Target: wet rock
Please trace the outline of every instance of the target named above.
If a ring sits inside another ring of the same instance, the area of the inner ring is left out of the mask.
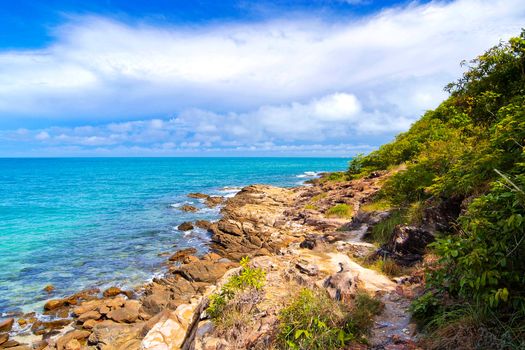
[[[141,306],[140,302],[136,300],[127,300],[123,307],[110,311],[107,315],[108,318],[112,319],[117,322],[124,323],[131,323],[137,320],[139,314],[139,310]]]
[[[190,198],[201,199],[205,199],[209,197],[209,195],[201,193],[190,193],[186,196]]]
[[[181,262],[182,261],[188,256],[197,253],[197,250],[194,248],[187,248],[178,251],[169,258],[169,261],[177,262]]]
[[[192,223],[190,222],[184,222],[178,226],[177,229],[181,231],[188,231],[193,229],[194,227]]]
[[[44,291],[48,293],[52,293],[55,289],[56,288],[52,285],[48,285],[44,287],[43,290]]]
[[[107,298],[116,296],[124,292],[119,288],[114,286],[112,286],[104,291],[103,294],[104,297]]]
[[[47,321],[40,321],[38,320],[32,325],[31,330],[35,335],[42,335],[49,332],[50,331],[52,331],[63,328],[71,323],[73,321],[70,319],[57,319],[59,320]]]
[[[210,196],[205,199],[205,205],[209,207],[210,208],[212,208],[223,203],[224,199],[223,197],[217,196]]]
[[[198,210],[198,208],[194,206],[190,205],[184,205],[180,207],[179,210],[186,212],[197,212]]]
[[[54,310],[60,307],[67,305],[67,300],[65,299],[51,299],[46,302],[44,306],[44,310],[51,311],[49,310]]]
[[[8,318],[4,320],[0,320],[0,332],[8,332],[11,330],[14,323],[14,318]]]
[[[206,220],[198,220],[195,222],[195,226],[202,229],[207,230],[210,228],[211,222]]]

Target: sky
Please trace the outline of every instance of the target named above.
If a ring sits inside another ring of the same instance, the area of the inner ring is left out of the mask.
[[[525,6],[522,0],[379,1],[375,0],[261,0],[257,1],[117,0],[0,0],[0,157],[155,156],[327,156],[346,157],[369,152],[404,131],[427,110],[435,108],[448,95],[442,90],[446,84],[459,78],[465,68],[459,62],[473,58],[492,46],[519,34],[525,21]]]

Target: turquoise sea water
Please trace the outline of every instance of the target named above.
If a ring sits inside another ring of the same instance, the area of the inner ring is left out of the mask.
[[[312,176],[313,172],[345,170],[348,160],[339,158],[83,158],[70,159],[0,159],[0,313],[21,310],[25,311],[36,310],[49,296],[41,290],[50,283],[56,287],[54,297],[67,295],[88,287],[103,287],[116,284],[127,288],[148,280],[156,272],[160,271],[166,258],[158,254],[190,246],[205,252],[209,236],[205,231],[197,229],[185,234],[175,229],[182,221],[219,218],[219,209],[207,209],[199,201],[185,197],[188,192],[201,192],[218,195],[233,195],[238,187],[254,183],[263,183],[284,186],[295,186]],[[202,208],[198,213],[182,213],[177,207],[187,202]]]

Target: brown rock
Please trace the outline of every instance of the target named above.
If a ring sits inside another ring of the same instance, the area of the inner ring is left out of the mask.
[[[71,339],[65,346],[65,350],[81,350],[81,346],[80,342],[76,339]]]
[[[73,340],[80,340],[85,339],[90,336],[91,332],[83,330],[74,330],[67,333],[63,336],[58,339],[56,344],[57,350],[65,350],[68,343]]]
[[[43,322],[38,320],[32,325],[31,330],[35,335],[41,335],[54,330],[60,329],[70,324],[72,320],[68,319],[60,319],[51,321],[45,322]]]
[[[55,289],[56,288],[52,285],[48,285],[44,287],[43,290],[44,291],[48,293],[50,293],[54,291]]]
[[[117,287],[113,286],[104,291],[103,296],[107,298],[116,296],[122,293],[123,293],[121,289]]]
[[[32,348],[26,345],[20,345],[13,347],[9,348],[9,350],[32,350]]]
[[[2,344],[1,343],[1,348],[11,348],[16,347],[20,345],[20,343],[14,340],[9,340]]]
[[[0,323],[0,332],[8,332],[11,330],[14,323],[14,318],[7,318],[9,319],[1,320]]]
[[[89,330],[95,327],[98,322],[94,319],[88,319],[83,323],[82,327]]]
[[[106,320],[99,323],[93,328],[93,332],[89,337],[89,344],[97,344],[98,349],[119,350],[136,350],[140,349],[140,337],[143,326],[144,328],[144,323],[126,324],[118,323],[108,320]]]
[[[193,229],[194,227],[192,223],[190,222],[184,222],[178,226],[178,230],[183,231],[188,231]]]
[[[77,307],[73,309],[73,314],[77,316],[81,316],[80,315],[97,309],[103,305],[105,301],[103,300],[92,300],[84,302]]]
[[[187,196],[187,197],[192,198],[201,199],[205,199],[211,196],[209,196],[209,195],[201,193],[189,193]]]
[[[179,208],[181,211],[188,212],[197,212],[198,210],[199,209],[194,206],[190,205],[184,205]]]
[[[169,261],[175,261],[180,262],[184,260],[187,256],[195,254],[198,251],[194,248],[187,248],[178,251],[169,258]]]
[[[90,320],[97,320],[101,318],[101,314],[98,312],[94,310],[81,314],[78,318],[78,319],[80,322],[84,322]]]
[[[5,343],[9,340],[9,334],[5,333],[0,333],[0,345],[4,344]]]
[[[17,324],[18,323],[20,327],[24,327],[27,323],[27,320],[23,318],[21,318],[17,320]]]
[[[231,268],[236,267],[238,264],[225,262],[227,263],[208,261],[204,260],[200,260],[189,264],[185,264],[173,272],[179,274],[185,278],[190,281],[213,283],[223,276],[225,272]]]
[[[198,220],[195,222],[195,226],[202,229],[207,230],[210,228],[211,222],[210,222],[206,220]]]
[[[200,260],[199,258],[193,255],[191,255],[186,257],[185,257],[183,261],[181,262],[184,264],[190,264]]]
[[[44,306],[44,310],[49,311],[49,310],[53,310],[63,306],[67,305],[68,301],[65,299],[50,299],[52,300],[47,301]]]
[[[212,208],[223,203],[224,199],[223,197],[217,196],[211,196],[205,199],[205,205],[211,208]]]
[[[137,320],[139,314],[139,310],[141,306],[140,302],[136,300],[127,300],[122,308],[117,309],[112,311],[107,314],[107,317],[117,322],[124,323],[131,323]]]

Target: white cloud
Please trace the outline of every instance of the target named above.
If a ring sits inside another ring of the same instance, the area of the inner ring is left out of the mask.
[[[309,17],[276,19],[255,23],[236,23],[195,26],[156,27],[151,25],[132,25],[97,17],[76,18],[56,29],[54,42],[43,50],[0,52],[0,120],[40,116],[50,126],[77,119],[88,125],[104,124],[92,130],[66,130],[61,142],[79,145],[118,145],[124,142],[146,143],[154,140],[168,144],[179,142],[207,144],[277,140],[325,142],[354,141],[365,135],[382,133],[389,136],[408,127],[425,109],[432,108],[446,96],[440,88],[460,75],[459,61],[473,57],[498,42],[518,33],[525,20],[525,8],[520,0],[459,0],[451,2],[436,1],[423,5],[416,3],[383,11],[367,18],[333,18],[322,20]],[[33,135],[44,142],[57,141],[58,134],[45,128],[50,137]],[[128,122],[113,122],[116,118],[132,120]],[[166,115],[177,116],[168,121]]]

